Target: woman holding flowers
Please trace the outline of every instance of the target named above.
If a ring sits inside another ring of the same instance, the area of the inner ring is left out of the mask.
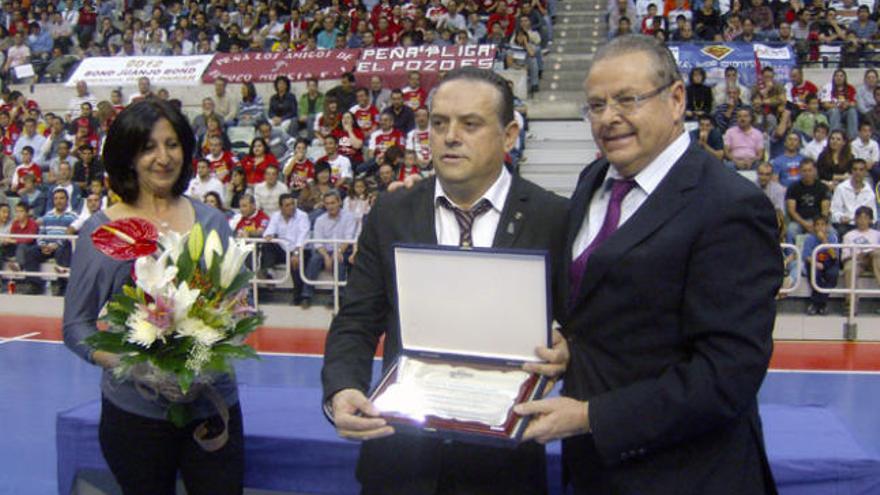
[[[210,237],[214,236],[214,252],[221,253],[231,234],[224,214],[183,195],[190,179],[195,138],[183,114],[164,102],[152,99],[138,102],[121,111],[109,131],[103,153],[111,188],[122,201],[90,217],[80,232],[71,266],[63,323],[64,343],[81,358],[104,368],[101,389],[103,402],[99,433],[102,453],[125,494],[173,495],[179,471],[189,494],[242,494],[243,437],[237,385],[231,373],[211,373],[212,402],[208,394],[192,394],[184,410],[138,378],[135,363],[149,364],[147,355],[165,343],[191,345],[191,354],[203,356],[225,337],[220,326],[211,327],[193,316],[201,313],[203,305],[194,302],[206,293],[219,301],[223,293],[209,287],[200,279],[198,266],[209,257]],[[150,242],[110,226],[133,219],[157,236],[163,251],[158,260],[148,255],[126,261],[107,255],[95,234],[104,234],[132,249]],[[106,305],[111,328],[115,322],[127,328],[116,343],[119,351],[95,350],[95,337],[113,337],[112,331],[99,332],[97,326],[100,310]],[[191,357],[176,379],[185,376],[180,389],[186,391],[194,380]],[[217,231],[211,234],[203,255],[201,232]],[[175,287],[173,280],[187,274],[192,288],[185,282]],[[220,431],[225,440],[209,445]]]

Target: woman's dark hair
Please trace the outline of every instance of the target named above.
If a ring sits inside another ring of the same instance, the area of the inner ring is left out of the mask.
[[[254,156],[254,145],[258,142],[262,143],[265,155],[271,154],[271,151],[266,140],[261,137],[255,137],[252,141],[249,150],[249,155]]]
[[[246,82],[242,84],[246,88],[247,96],[242,98],[244,101],[251,102],[256,98],[257,94],[255,86],[253,82]]]
[[[182,195],[187,188],[192,175],[192,159],[195,146],[195,139],[187,119],[169,103],[151,98],[134,103],[127,107],[118,115],[109,129],[103,151],[103,158],[111,189],[126,203],[132,203],[137,200],[140,192],[135,162],[140,154],[145,150],[156,123],[162,119],[168,120],[177,135],[183,150],[183,164],[178,178],[172,187],[172,194],[177,197]]]
[[[216,200],[218,207],[219,211],[226,211],[223,201],[220,195],[215,191],[209,191],[204,194],[204,201],[210,196]]]
[[[694,76],[699,73],[702,77],[701,85],[706,83],[706,73],[704,69],[700,67],[695,67],[690,71],[689,78],[689,82],[694,85]]]
[[[279,83],[282,82],[286,83],[286,88],[287,92],[290,92],[291,88],[291,83],[290,79],[286,76],[277,76],[273,84],[274,89],[279,92]]]

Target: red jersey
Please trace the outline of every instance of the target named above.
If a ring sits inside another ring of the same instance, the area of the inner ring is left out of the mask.
[[[231,179],[231,171],[237,164],[237,160],[233,154],[229,151],[223,151],[221,155],[215,159],[212,155],[208,154],[204,155],[205,159],[209,160],[209,167],[218,179],[227,184]],[[197,163],[194,159],[194,165]]]
[[[256,162],[254,156],[250,155],[245,156],[241,161],[241,166],[244,168],[246,176],[246,180],[249,185],[254,185],[263,182],[266,168],[270,165],[278,166],[277,160],[273,154],[267,153],[259,163]]]
[[[349,112],[353,114],[355,121],[360,129],[366,135],[370,135],[375,129],[378,124],[379,114],[380,114],[377,108],[372,104],[367,107],[363,108],[358,105],[352,106]]]
[[[378,27],[378,22],[379,18],[384,17],[390,20],[393,14],[393,8],[390,4],[386,4],[381,2],[374,6],[370,14],[370,21],[372,24],[374,29]]]
[[[508,39],[512,35],[514,30],[516,26],[516,21],[514,16],[510,14],[503,16],[500,14],[492,14],[489,18],[487,25],[487,29],[491,34],[493,26],[497,23],[499,23],[506,18],[508,22],[507,27],[505,31],[505,35]]]
[[[817,87],[811,81],[805,81],[799,86],[792,85],[790,92],[791,101],[802,108],[806,108],[806,97],[810,94],[816,95],[818,91]]]
[[[420,175],[420,170],[417,165],[413,165],[408,168],[406,165],[401,165],[399,169],[397,180],[402,181],[409,176],[416,175]]]
[[[351,139],[348,134],[344,129],[338,128],[333,130],[332,135],[337,138],[338,144],[338,152],[344,156],[348,157],[350,161],[354,164],[363,162],[363,158],[362,149],[355,149],[352,144]],[[352,130],[356,137],[362,141],[364,140],[364,134],[360,129],[356,128]]]
[[[378,161],[383,157],[386,150],[395,145],[403,147],[405,139],[402,133],[397,129],[393,129],[390,131],[386,132],[379,130],[375,131],[370,137],[369,148],[373,153],[373,155]]]
[[[15,143],[20,136],[21,132],[19,128],[13,123],[12,123],[3,129],[2,138],[3,153],[8,156],[12,156]]]
[[[28,217],[27,222],[23,225],[17,221],[14,220],[10,228],[10,234],[38,234],[39,227],[33,218]],[[34,242],[35,238],[15,238],[15,242],[18,244],[29,244]]]
[[[242,217],[239,221],[234,230],[236,234],[241,232],[246,233],[249,238],[252,233],[258,230],[265,230],[268,225],[270,219],[260,208],[257,212],[249,217]]]
[[[314,180],[315,174],[314,167],[314,163],[307,159],[302,162],[296,163],[294,162],[287,179],[287,184],[290,189],[299,189],[305,186],[310,180]]]
[[[388,30],[382,31],[377,28],[374,33],[375,45],[378,47],[394,47],[397,43],[399,34],[399,30],[393,25],[389,24]]]
[[[401,90],[403,95],[404,103],[410,107],[414,111],[424,106],[427,100],[427,93],[422,87],[414,88],[407,86]]]
[[[29,165],[18,165],[15,170],[15,192],[19,191],[24,186],[22,179],[25,175],[32,174],[35,178],[35,183],[38,185],[42,183],[42,172],[40,166],[33,162]]]

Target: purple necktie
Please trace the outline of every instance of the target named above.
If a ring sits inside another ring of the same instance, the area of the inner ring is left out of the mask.
[[[614,179],[610,198],[603,223],[597,235],[578,257],[573,260],[570,269],[570,301],[574,301],[580,290],[588,259],[595,250],[617,230],[620,221],[622,201],[636,184],[634,180],[622,180]]]

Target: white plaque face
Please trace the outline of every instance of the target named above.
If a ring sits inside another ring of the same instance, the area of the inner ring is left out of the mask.
[[[452,354],[519,361],[539,361],[534,348],[548,345],[548,295],[546,264],[543,254],[521,253],[503,253],[396,247],[395,254],[397,291],[402,343],[405,350]]]

